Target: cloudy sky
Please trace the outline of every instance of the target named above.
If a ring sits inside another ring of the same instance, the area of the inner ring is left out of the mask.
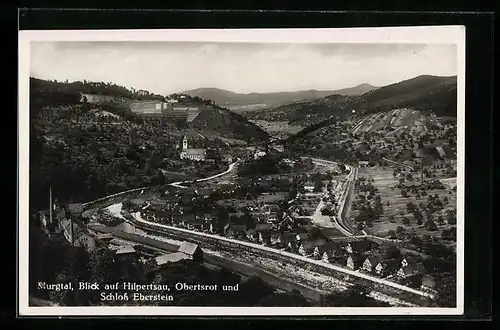
[[[382,86],[424,74],[448,76],[457,74],[457,51],[455,45],[427,44],[297,44],[162,42],[31,42],[31,76],[43,79],[104,81],[161,94],[168,94],[201,87],[215,87],[241,93],[290,91],[311,89],[328,90],[350,87],[363,83]]]

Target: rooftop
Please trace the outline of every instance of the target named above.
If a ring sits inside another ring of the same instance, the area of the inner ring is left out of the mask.
[[[136,250],[131,246],[124,246],[122,247],[116,251],[116,254],[119,255],[131,254],[136,253]]]
[[[162,265],[179,261],[181,260],[188,259],[188,256],[183,253],[179,252],[175,252],[175,253],[161,255],[155,258],[155,260],[158,265]]]
[[[184,253],[185,254],[190,255],[194,254],[199,247],[197,244],[195,244],[188,242],[183,242],[180,246],[178,250],[178,252]]]

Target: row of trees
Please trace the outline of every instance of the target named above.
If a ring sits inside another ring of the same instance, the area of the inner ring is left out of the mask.
[[[56,113],[33,112],[30,136],[30,202],[37,203],[37,207],[46,207],[46,197],[49,186],[52,186],[54,195],[59,197],[60,202],[90,200],[128,189],[151,185],[162,185],[173,179],[177,179],[179,175],[171,176],[184,170],[182,166],[183,162],[177,161],[180,152],[177,147],[179,143],[179,137],[169,133],[159,122],[150,121],[139,124],[122,116],[122,108],[114,104],[109,104],[104,108],[110,112],[117,111],[121,113],[119,118],[97,116],[90,112],[70,112],[63,116]],[[221,170],[219,164],[206,165],[193,162],[189,166],[189,172],[193,177],[210,175]]]
[[[39,95],[43,95],[44,100],[50,95],[60,97],[62,101],[67,96],[67,100],[76,103],[80,103],[80,93],[102,95],[124,98],[142,100],[164,100],[165,98],[161,95],[152,93],[145,90],[137,90],[133,88],[129,89],[111,82],[100,82],[82,81],[68,82],[67,80],[63,82],[45,80],[34,78],[30,78],[30,92]]]

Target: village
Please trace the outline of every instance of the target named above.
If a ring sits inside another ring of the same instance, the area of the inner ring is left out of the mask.
[[[229,173],[205,182],[188,182],[170,185],[163,191],[147,192],[111,205],[105,208],[93,208],[83,211],[83,204],[71,204],[64,208],[55,208],[51,233],[61,233],[75,246],[82,246],[91,250],[103,243],[114,251],[117,258],[138,258],[144,262],[153,258],[157,266],[161,267],[185,259],[203,262],[203,251],[198,245],[188,242],[170,242],[151,237],[133,224],[138,220],[259,244],[342,267],[433,293],[434,289],[433,268],[426,270],[425,264],[434,264],[417,253],[397,248],[397,241],[382,241],[361,235],[346,236],[339,227],[338,214],[340,204],[346,201],[342,197],[346,190],[346,178],[350,169],[344,165],[330,166],[319,165],[308,158],[289,159],[281,158],[278,163],[285,169],[283,173],[245,177]],[[244,159],[238,158],[236,162],[259,162],[269,156],[265,151],[256,149]],[[45,212],[40,215],[46,225],[50,215]],[[183,138],[183,150],[187,149],[187,140]]]
[[[441,245],[454,250],[456,237],[456,124],[429,117],[424,124],[404,130],[404,121],[421,120],[418,112],[402,109],[333,123],[296,142],[286,140],[287,133],[278,131],[266,141],[254,142],[226,138],[209,131],[184,127],[213,106],[205,102],[200,105],[181,94],[164,101],[142,101],[131,104],[131,110],[143,120],[141,126],[130,124],[128,143],[136,146],[136,154],[151,149],[157,154],[165,154],[156,145],[139,142],[144,135],[140,126],[161,134],[169,132],[162,144],[170,157],[147,163],[151,170],[159,170],[164,180],[157,180],[155,185],[96,207],[88,207],[80,202],[57,206],[57,201],[50,210],[39,212],[39,220],[48,235],[62,236],[73,246],[86,248],[89,252],[100,246],[106,246],[122,261],[152,265],[157,271],[183,260],[205,264],[204,255],[208,254],[212,263],[214,256],[221,252],[201,247],[196,241],[179,240],[139,226],[144,222],[256,244],[370,276],[375,280],[385,280],[429,294],[436,294],[436,279],[453,267],[454,262],[447,252],[434,253]],[[91,111],[74,122],[82,129],[104,128],[111,130],[124,127],[120,118],[102,111]],[[103,101],[98,97],[84,94],[86,105]],[[243,260],[249,256],[233,255],[234,259]],[[164,183],[166,178],[180,182]],[[399,124],[397,130],[387,124]],[[298,276],[299,282],[306,278]]]

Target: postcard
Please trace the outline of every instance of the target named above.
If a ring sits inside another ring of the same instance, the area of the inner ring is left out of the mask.
[[[461,26],[419,26],[403,27],[320,29],[98,30],[19,31],[19,131],[18,306],[20,316],[149,315],[459,315],[463,313],[464,255],[465,28]]]

